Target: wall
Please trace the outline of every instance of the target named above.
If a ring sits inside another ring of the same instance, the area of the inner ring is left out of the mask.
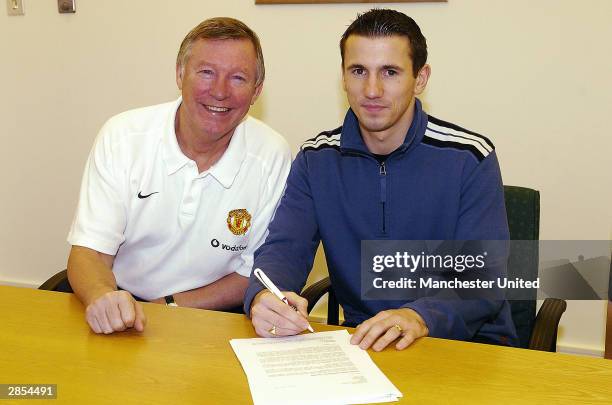
[[[174,80],[174,57],[184,33],[204,18],[224,14],[242,19],[260,34],[265,52],[268,74],[264,93],[252,112],[286,135],[295,151],[301,142],[322,130],[337,127],[347,106],[341,88],[337,40],[356,13],[372,7],[364,4],[321,5],[255,6],[253,0],[212,1],[184,0],[177,2],[134,0],[122,2],[79,0],[76,15],[59,15],[54,1],[26,1],[26,16],[9,17],[0,9],[0,202],[0,283],[36,285],[64,266],[68,249],[65,239],[75,207],[82,168],[95,134],[106,118],[125,109],[166,101],[178,96]],[[609,239],[612,235],[611,140],[606,122],[612,107],[611,85],[612,59],[608,41],[612,36],[612,2],[605,0],[578,2],[574,0],[451,0],[447,3],[392,4],[417,19],[427,36],[433,74],[423,99],[429,112],[490,136],[496,143],[505,183],[537,188],[542,192],[541,239]],[[603,343],[604,306],[600,303],[572,301],[562,323],[561,346],[568,350],[601,351]]]

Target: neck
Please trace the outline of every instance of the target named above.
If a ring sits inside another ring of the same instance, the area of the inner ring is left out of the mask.
[[[213,138],[207,134],[190,127],[189,122],[184,115],[184,111],[180,106],[175,119],[175,131],[179,147],[184,155],[196,162],[196,164],[200,173],[207,170],[218,161],[229,146],[233,132],[224,135],[220,138]]]
[[[410,127],[414,118],[415,110],[415,100],[413,99],[406,112],[397,122],[387,129],[380,131],[370,131],[359,124],[361,132],[364,142],[371,153],[382,155],[387,155],[399,148],[404,142]]]

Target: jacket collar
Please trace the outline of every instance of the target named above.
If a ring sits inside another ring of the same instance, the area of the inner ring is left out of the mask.
[[[357,117],[350,107],[347,112],[343,123],[340,144],[341,151],[345,152],[351,150],[371,154],[366,145],[362,137]],[[427,114],[423,111],[421,103],[419,99],[415,99],[415,111],[414,116],[403,143],[398,150],[403,152],[414,147],[420,143],[424,135],[427,123]]]

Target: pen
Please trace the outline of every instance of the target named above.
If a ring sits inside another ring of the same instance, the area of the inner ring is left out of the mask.
[[[271,292],[284,303],[292,308],[297,312],[297,308],[291,305],[288,300],[276,286],[265,274],[261,269],[257,268],[253,270],[253,273],[264,286],[267,289]],[[312,333],[314,333],[314,330],[308,322],[308,330]]]

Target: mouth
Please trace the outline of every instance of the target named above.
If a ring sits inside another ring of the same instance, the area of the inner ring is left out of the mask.
[[[210,112],[215,113],[225,113],[230,111],[232,109],[231,108],[215,106],[211,105],[204,105],[203,103],[204,108]]]
[[[386,107],[382,105],[374,104],[361,104],[362,108],[369,112],[375,113],[384,110]]]

